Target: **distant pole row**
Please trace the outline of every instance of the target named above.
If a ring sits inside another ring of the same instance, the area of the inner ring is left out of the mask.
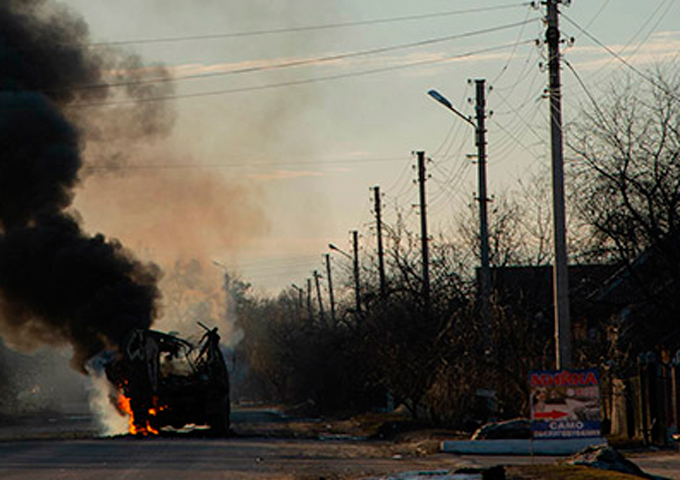
[[[554,260],[553,280],[555,318],[555,339],[556,365],[558,369],[570,368],[572,363],[568,284],[568,261],[566,243],[566,230],[564,188],[560,58],[559,6],[563,0],[546,0],[547,14],[546,42],[549,52],[549,82],[553,203]],[[485,79],[476,79],[475,123],[456,109],[448,99],[435,90],[429,90],[429,95],[475,129],[475,142],[477,147],[479,222],[479,243],[480,265],[478,284],[478,300],[480,304],[480,314],[484,323],[488,322],[491,313],[490,306],[491,281],[489,243],[487,182],[486,173],[487,157]],[[425,152],[417,151],[417,162],[421,225],[422,272],[422,298],[425,310],[429,315],[431,307],[431,293],[429,265],[429,244],[427,220],[426,184],[427,177]],[[382,212],[379,187],[375,185],[373,189],[376,224],[380,294],[383,301],[389,296],[385,272],[382,229]],[[358,233],[355,229],[352,233],[353,256],[330,243],[328,247],[342,254],[353,262],[353,269],[355,297],[355,315],[360,318],[362,312],[359,261]],[[335,325],[336,317],[331,276],[330,256],[326,254],[326,267],[331,308],[331,322]],[[321,321],[325,323],[324,313],[319,284],[319,273],[314,271]],[[312,317],[311,302],[311,283],[308,279],[307,300],[311,322]],[[300,295],[300,304],[302,299],[302,290],[294,286]]]

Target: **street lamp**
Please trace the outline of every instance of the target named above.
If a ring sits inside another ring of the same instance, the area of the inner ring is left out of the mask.
[[[477,127],[475,123],[471,121],[468,117],[464,115],[455,108],[448,99],[434,89],[432,89],[427,92],[431,97],[461,118],[463,120],[471,125],[475,128]]]
[[[337,326],[336,325],[335,305],[333,288],[331,267],[330,258],[330,254],[324,254],[326,267],[328,284],[329,295],[331,316],[331,322],[333,327]]]
[[[214,260],[212,260],[212,263],[216,266],[224,270],[228,271],[229,269],[230,268],[226,265],[218,261]]]
[[[358,231],[352,231],[353,239],[353,247],[354,255],[353,257],[348,253],[331,243],[328,244],[329,249],[336,251],[353,261],[353,268],[355,288],[355,304],[356,314],[359,315],[361,311],[360,294],[359,261],[358,260]]]
[[[470,125],[475,128],[477,152],[478,170],[479,207],[480,229],[480,254],[481,260],[480,293],[483,315],[488,314],[489,310],[490,273],[489,260],[489,245],[487,205],[488,201],[486,190],[486,155],[485,102],[484,96],[485,92],[485,80],[479,78],[476,82],[476,123],[471,120],[456,109],[448,99],[435,90],[428,90],[428,95]]]
[[[332,250],[336,251],[340,253],[346,257],[351,260],[353,260],[352,256],[348,253],[331,243],[329,243],[328,246],[329,249]]]
[[[303,301],[303,289],[297,286],[296,284],[292,283],[291,285],[298,293],[298,307],[300,311],[302,309]]]
[[[231,275],[230,270],[232,269],[225,264],[215,260],[212,260],[213,265],[223,270],[224,282],[223,288],[227,294],[228,298],[231,287]]]

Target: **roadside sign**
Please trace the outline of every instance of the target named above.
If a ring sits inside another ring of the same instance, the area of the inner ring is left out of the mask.
[[[530,394],[532,435],[534,439],[556,439],[600,437],[600,406],[598,373],[596,369],[578,370],[536,371],[530,372]]]

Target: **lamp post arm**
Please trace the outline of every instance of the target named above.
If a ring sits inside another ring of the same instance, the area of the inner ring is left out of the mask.
[[[452,105],[448,99],[447,99],[437,91],[432,89],[427,92],[431,97],[451,111],[474,128],[477,128],[477,125],[471,120],[460,112]]]
[[[348,253],[331,243],[329,243],[328,246],[329,249],[332,250],[336,251],[348,258],[348,259],[353,260],[353,257]]]

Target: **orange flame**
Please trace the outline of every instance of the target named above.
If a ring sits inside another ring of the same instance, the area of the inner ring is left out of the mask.
[[[159,431],[153,428],[147,419],[145,427],[137,427],[134,417],[134,413],[131,407],[131,402],[129,398],[119,392],[117,404],[119,411],[123,412],[128,415],[129,433],[133,435],[139,435],[146,436],[151,434],[158,435]],[[149,414],[155,416],[159,410],[156,406],[157,402],[157,397],[153,398],[154,407],[149,409]],[[163,406],[159,409],[162,410]]]

